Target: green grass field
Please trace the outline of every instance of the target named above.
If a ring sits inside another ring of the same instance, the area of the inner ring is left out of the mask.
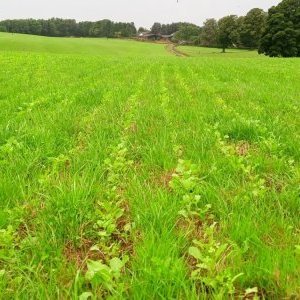
[[[298,299],[300,295],[300,111],[299,98],[300,59],[272,59],[249,52],[215,53],[219,49],[179,48],[196,57],[174,57],[161,45],[119,40],[94,39],[50,38],[0,33],[0,299],[7,299],[161,299]]]
[[[222,58],[220,57],[229,58],[256,58],[256,59],[260,57],[265,58],[264,56],[260,56],[256,50],[231,49],[227,49],[225,53],[221,53],[223,49],[213,48],[198,47],[190,46],[179,46],[178,49],[192,57],[211,57]]]

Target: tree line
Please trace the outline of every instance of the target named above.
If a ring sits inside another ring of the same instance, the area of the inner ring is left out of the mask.
[[[230,47],[256,49],[261,53],[271,56],[280,56],[284,57],[295,56],[300,56],[300,0],[284,0],[276,6],[271,7],[268,12],[258,8],[251,9],[245,16],[230,15],[217,20],[212,18],[206,20],[202,26],[198,26],[194,24],[180,22],[169,24],[154,23],[150,31],[155,34],[169,35],[174,33],[173,40],[176,42],[183,42],[191,44],[209,47],[221,47],[225,53],[225,49]],[[134,37],[138,33],[148,31],[144,28],[140,27],[138,31],[133,23],[114,22],[109,20],[103,20],[95,22],[77,22],[72,19],[65,19],[54,18],[47,20],[24,19],[18,20],[8,20],[0,21],[0,31],[49,36],[104,37]]]
[[[105,37],[109,38],[116,37],[130,37],[135,36],[137,32],[134,23],[114,22],[106,19],[104,20],[93,22],[76,22],[76,20],[70,19],[51,18],[47,20],[39,19],[40,20],[30,19],[26,19],[8,20],[0,21],[0,31],[6,32],[39,35],[55,37],[68,37],[72,36],[79,37]]]
[[[229,47],[250,48],[257,49],[259,45],[260,39],[266,27],[268,14],[261,9],[255,8],[251,10],[244,16],[239,17],[235,15],[226,16],[218,20],[212,18],[205,21],[202,27],[188,23],[180,23],[166,24],[154,23],[151,29],[152,33],[170,34],[175,32],[173,40],[181,42],[208,47],[222,47],[224,50]]]
[[[271,7],[268,12],[258,8],[251,9],[245,16],[228,15],[218,20],[212,18],[205,21],[201,27],[194,24],[186,23],[179,23],[167,24],[154,23],[150,31],[154,33],[168,34],[175,33],[173,38],[175,42],[181,42],[208,47],[218,47],[222,48],[224,53],[226,48],[233,47],[239,48],[258,49],[259,53],[263,53],[272,57],[280,56],[285,57],[300,57],[300,0],[284,0],[276,6]]]

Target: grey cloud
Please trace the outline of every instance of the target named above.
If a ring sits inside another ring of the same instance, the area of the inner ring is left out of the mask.
[[[236,0],[177,0],[159,0],[63,0],[0,0],[0,19],[15,18],[48,18],[52,17],[73,18],[77,20],[98,20],[108,18],[117,21],[130,21],[135,22],[137,26],[144,26],[149,27],[156,21],[166,23],[178,21],[186,21],[195,23],[201,25],[204,20],[211,17],[218,18],[230,14],[243,15],[252,8],[257,7],[262,8],[266,10],[270,7],[279,3],[279,0],[244,0],[240,1]]]

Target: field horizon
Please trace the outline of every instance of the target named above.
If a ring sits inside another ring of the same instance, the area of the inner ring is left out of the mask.
[[[0,33],[0,295],[0,299],[280,299],[298,299],[300,295],[300,109],[299,96],[300,58],[271,58],[246,50],[230,50],[224,55],[218,49],[181,46],[177,49],[190,57],[177,57],[162,44],[148,43],[126,40],[87,38],[53,38],[16,34]]]

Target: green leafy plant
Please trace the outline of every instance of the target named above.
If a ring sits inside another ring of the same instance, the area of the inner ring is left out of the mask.
[[[103,293],[111,292],[118,287],[120,288],[119,282],[118,282],[121,276],[122,270],[124,269],[125,265],[128,261],[128,257],[124,256],[122,259],[115,257],[109,260],[108,264],[105,264],[101,261],[97,261],[89,260],[87,263],[87,271],[85,275],[86,281],[92,285],[92,290],[96,291],[99,290]],[[88,297],[92,297],[93,294],[90,292],[86,292],[81,295],[81,299],[87,299]]]
[[[192,272],[191,277],[202,285],[205,289],[209,289],[212,294],[217,297],[224,297],[229,294],[232,295],[235,291],[234,283],[239,277],[243,275],[242,273],[233,276],[230,270],[226,265],[226,259],[230,256],[233,245],[230,245],[226,243],[223,244],[215,240],[214,234],[216,223],[203,227],[204,235],[202,240],[193,240],[194,246],[189,248],[189,255],[195,259],[195,265]]]
[[[10,225],[5,229],[0,229],[0,263],[6,261],[8,261],[13,260],[16,254],[15,249],[17,245],[17,241],[18,237],[16,232],[13,227]]]

